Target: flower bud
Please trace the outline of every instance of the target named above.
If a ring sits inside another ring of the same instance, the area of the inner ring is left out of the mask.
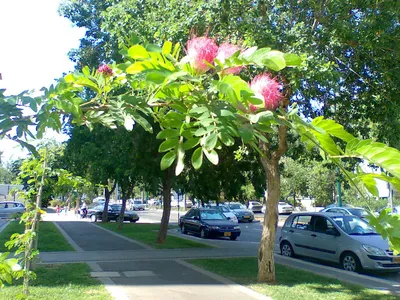
[[[113,75],[113,71],[112,70],[109,66],[104,64],[105,65],[101,65],[97,70],[97,71],[105,76],[111,76]]]

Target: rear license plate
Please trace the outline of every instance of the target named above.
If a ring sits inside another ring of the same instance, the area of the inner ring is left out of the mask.
[[[251,217],[249,216],[244,216],[244,218],[249,219]]]
[[[400,256],[396,256],[398,257],[394,257],[393,260],[395,263],[400,263]]]
[[[231,236],[231,232],[224,232],[224,236],[226,236],[230,237]]]

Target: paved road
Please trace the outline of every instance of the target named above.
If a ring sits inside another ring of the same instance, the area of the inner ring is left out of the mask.
[[[258,246],[260,241],[262,230],[262,223],[258,222],[254,222],[252,223],[240,223],[239,225],[241,228],[242,232],[241,236],[236,240],[240,243],[233,242],[222,238],[218,240],[214,240],[210,243],[217,245],[222,243],[224,244],[229,243],[230,247],[243,247],[244,242],[248,247],[256,249]],[[141,221],[146,222],[160,222],[162,210],[150,210],[148,211],[142,211],[138,213],[141,217]],[[400,282],[400,272],[396,273],[368,273],[368,275],[373,277],[397,281]],[[306,258],[302,258],[303,261],[311,262],[317,264],[321,264],[325,266],[329,266],[334,268],[338,268],[338,266],[333,264],[314,260]],[[279,253],[279,241],[281,226],[277,230],[275,250],[276,253]],[[171,211],[171,222],[177,219],[178,213],[175,211]],[[280,215],[280,220],[284,220],[288,216]],[[193,236],[191,237],[195,239],[200,239],[197,237]],[[257,214],[260,216],[262,214]]]
[[[0,228],[4,225],[6,224],[7,220],[4,219],[0,219]]]

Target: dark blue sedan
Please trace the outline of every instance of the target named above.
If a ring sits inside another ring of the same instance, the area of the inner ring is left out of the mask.
[[[182,233],[186,234],[190,232],[191,233],[199,234],[202,238],[217,237],[228,237],[232,240],[236,240],[241,233],[240,227],[230,221],[221,213],[217,209],[201,208],[193,208],[180,218],[180,226]]]

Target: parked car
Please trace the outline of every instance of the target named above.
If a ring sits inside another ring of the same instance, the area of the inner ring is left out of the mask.
[[[262,212],[263,205],[260,202],[256,201],[249,201],[248,205],[248,209],[252,211],[253,212]]]
[[[279,242],[282,255],[293,257],[296,255],[312,257],[317,259],[339,263],[344,270],[355,272],[365,269],[374,270],[400,271],[400,255],[395,256],[389,249],[388,241],[382,238],[369,224],[359,217],[352,215],[345,215],[338,213],[317,212],[315,213],[310,212],[306,213],[295,213],[288,217],[282,229]]]
[[[25,212],[25,207],[23,203],[19,202],[10,201],[6,201],[4,202],[0,202],[0,218],[9,218],[16,214],[21,214]]]
[[[368,217],[368,213],[364,208],[352,207],[329,207],[331,208],[326,208],[320,211],[323,212],[340,213],[346,215],[354,215],[364,219],[367,215]]]
[[[247,209],[243,204],[239,203],[234,203],[232,202],[227,205],[228,209],[234,213],[238,220],[238,222],[249,221],[247,222],[252,222],[254,219],[254,213],[250,210]]]
[[[218,210],[221,213],[229,220],[234,223],[238,223],[238,220],[236,216],[233,212],[229,210],[227,206],[223,205],[217,205],[219,206],[212,205],[208,205],[207,208],[210,208]]]
[[[99,205],[97,206],[89,209],[87,215],[88,219],[89,217],[92,222],[97,222],[98,220],[102,220],[102,216],[104,209],[104,205]],[[112,204],[108,206],[108,221],[114,220],[114,221],[118,220],[118,218],[120,214],[122,205],[118,204]],[[136,212],[129,210],[125,210],[124,217],[124,221],[136,222],[140,219]]]
[[[277,206],[277,213],[280,214],[291,214],[293,211],[294,210],[292,205],[288,204],[285,202],[279,202]],[[266,209],[266,208],[265,204],[262,208],[262,213],[265,213]]]
[[[241,232],[240,227],[230,221],[221,213],[217,209],[205,208],[193,208],[180,218],[180,227],[183,234],[190,233],[188,232],[199,234],[201,238],[216,237],[228,237],[232,240],[236,240],[240,236]]]
[[[141,200],[130,199],[131,209],[134,210],[145,210],[146,206],[146,204]]]

